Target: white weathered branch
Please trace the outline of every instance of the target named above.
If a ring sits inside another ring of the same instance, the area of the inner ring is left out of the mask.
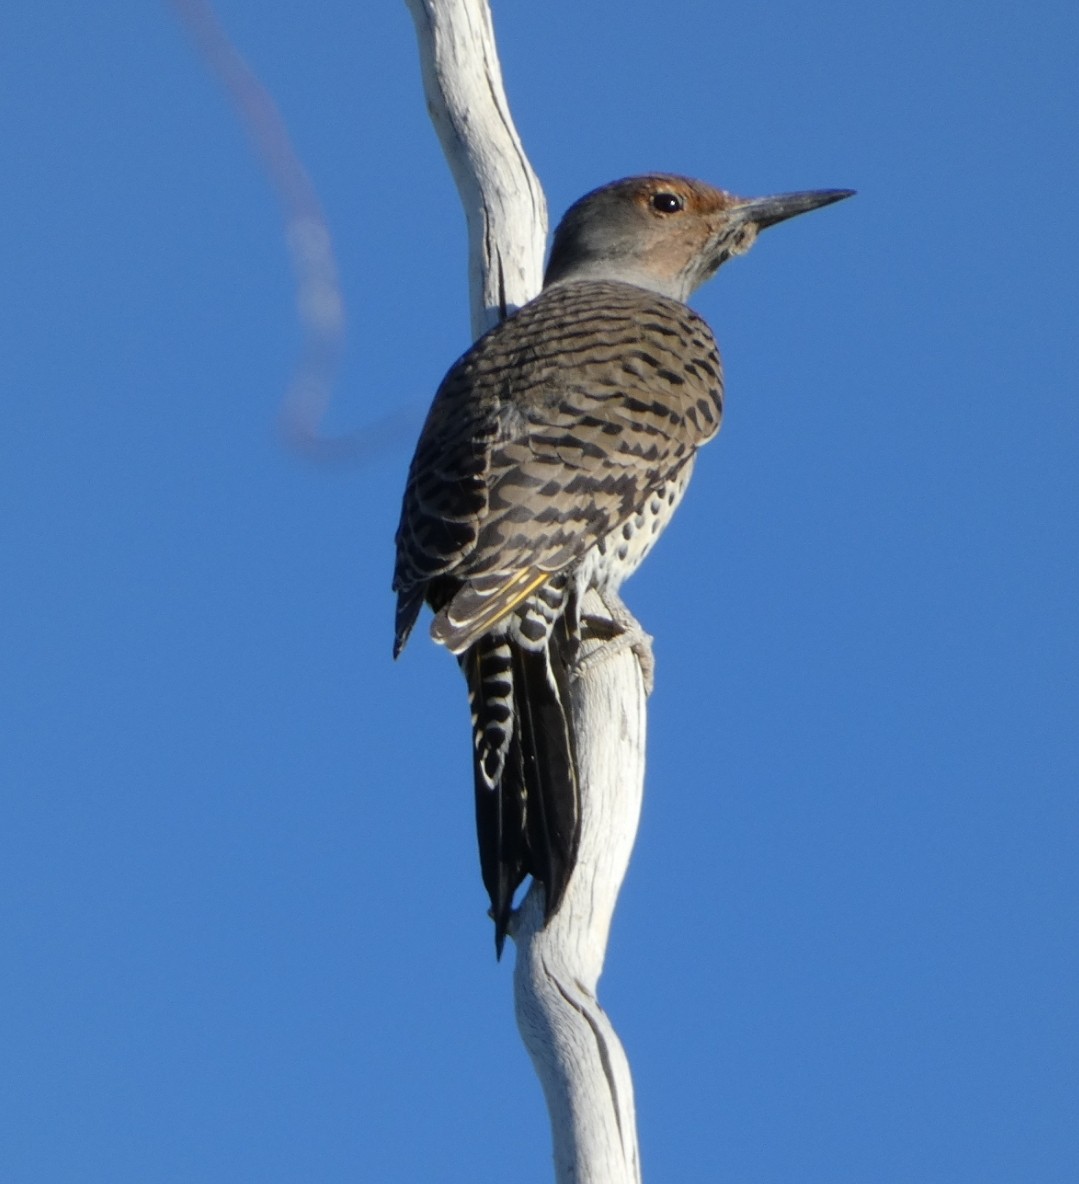
[[[640,815],[645,760],[646,690],[639,661],[631,647],[614,642],[586,642],[572,689],[572,713],[581,790],[582,828],[578,860],[557,914],[544,928],[542,892],[533,886],[524,900],[513,936],[516,943],[515,994],[518,1025],[543,1087],[551,1116],[557,1184],[639,1184],[640,1176],[632,1079],[626,1054],[596,996],[613,914],[632,851]],[[584,600],[584,614],[608,615],[596,593],[590,591]]]
[[[511,933],[517,947],[515,994],[519,1028],[545,1092],[552,1125],[557,1184],[638,1184],[640,1178],[632,1083],[626,1054],[596,997],[612,916],[636,835],[643,789],[646,692],[639,659],[623,638],[612,642],[588,641],[573,684],[572,711],[582,799],[582,830],[577,862],[557,915],[543,927],[542,888],[529,890]],[[487,0],[406,0],[416,24],[428,106],[458,187],[468,217],[473,331],[478,335],[540,291],[547,211],[541,188],[523,150],[504,95]],[[604,604],[591,592],[584,613],[607,616]]]
[[[486,0],[406,0],[416,25],[427,106],[453,173],[467,218],[469,233],[469,274],[473,332],[476,337],[537,294],[541,286],[548,214],[542,188],[525,154],[510,113],[501,78],[490,11]]]

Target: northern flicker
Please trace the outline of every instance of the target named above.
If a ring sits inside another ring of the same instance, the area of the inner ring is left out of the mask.
[[[674,513],[689,480],[697,451],[720,427],[723,393],[722,365],[711,329],[684,301],[729,258],[748,251],[760,229],[850,196],[849,190],[814,191],[747,200],[686,177],[656,174],[617,181],[588,194],[569,209],[556,230],[542,293],[485,335],[452,367],[436,393],[410,468],[397,537],[395,656],[401,652],[425,600],[435,612],[431,635],[457,656],[468,682],[473,722],[474,776],[481,868],[501,953],[516,889],[529,874],[544,884],[547,919],[557,910],[574,866],[580,827],[579,795],[567,691],[567,666],[581,631],[580,604],[585,590],[596,588],[617,617],[619,585],[636,569]]]

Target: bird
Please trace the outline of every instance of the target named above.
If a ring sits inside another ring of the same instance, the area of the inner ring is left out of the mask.
[[[400,655],[425,603],[434,611],[431,636],[456,656],[467,681],[471,711],[476,820],[482,878],[490,899],[498,957],[510,927],[516,891],[529,875],[544,886],[544,925],[559,909],[576,860],[582,814],[567,685],[583,629],[581,598],[594,588],[611,611],[610,629],[616,634],[629,618],[618,593],[666,526],[686,491],[698,449],[717,435],[723,414],[723,369],[713,332],[686,301],[730,258],[747,252],[762,229],[853,195],[853,190],[826,189],[747,199],[686,176],[657,173],[625,178],[595,189],[571,206],[556,228],[541,292],[486,333],[451,367],[435,394],[409,469],[396,538],[394,657]]]

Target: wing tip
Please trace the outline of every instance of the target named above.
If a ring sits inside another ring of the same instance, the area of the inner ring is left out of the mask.
[[[484,586],[483,578],[463,584],[448,603],[438,611],[431,626],[432,639],[458,655],[497,626],[532,593],[552,575],[549,571],[528,567],[505,579],[492,582],[490,587]]]

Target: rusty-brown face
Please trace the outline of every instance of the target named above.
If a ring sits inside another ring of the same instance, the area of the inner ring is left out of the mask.
[[[671,174],[653,174],[620,180],[592,192],[570,208],[558,227],[547,273],[547,284],[576,279],[604,279],[635,284],[684,301],[728,259],[749,249],[761,228],[850,195],[850,191],[834,190],[797,193],[759,199],[744,199],[700,181]]]

